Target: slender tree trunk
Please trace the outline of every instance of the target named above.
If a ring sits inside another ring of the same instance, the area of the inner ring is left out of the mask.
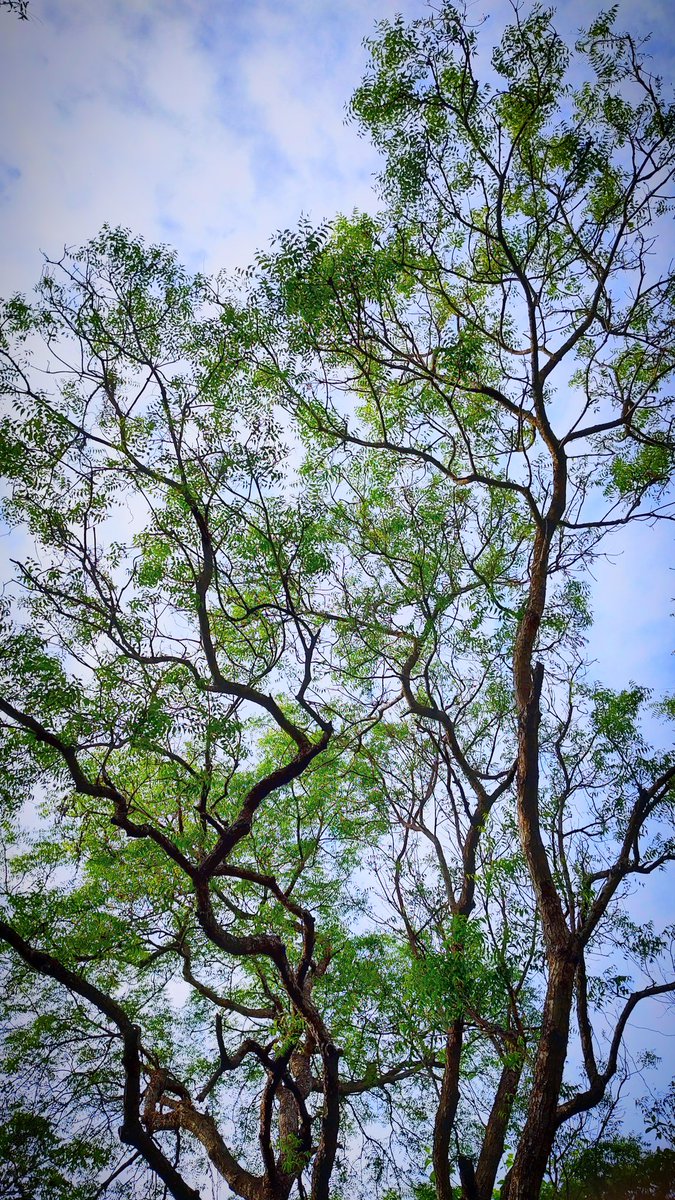
[[[482,1147],[475,1172],[476,1188],[478,1200],[491,1200],[498,1168],[504,1151],[506,1134],[522,1070],[522,1061],[515,1063],[511,1062],[504,1066],[487,1125]]]
[[[576,956],[571,952],[551,959],[549,969],[549,978],[541,1031],[529,1103],[527,1120],[520,1139],[504,1200],[534,1200],[538,1197],[557,1128],[556,1115],[567,1052],[576,967]]]
[[[565,452],[553,434],[546,417],[542,380],[538,379],[535,399],[542,434],[551,454],[553,466],[552,493],[546,518],[534,538],[528,600],[517,634],[514,650],[514,681],[518,713],[518,754],[517,777],[518,818],[521,841],[535,893],[547,951],[549,976],[527,1118],[504,1193],[504,1200],[537,1200],[556,1131],[556,1113],[566,1058],[577,958],[576,950],[542,837],[539,806],[540,704],[544,674],[544,664],[532,661],[546,602],[550,550],[555,531],[566,509],[567,467]],[[534,364],[533,378],[537,376],[538,366]]]
[[[459,1077],[463,1035],[463,1019],[458,1019],[452,1026],[446,1039],[445,1063],[440,1097],[435,1119],[434,1127],[432,1156],[437,1200],[453,1200],[453,1191],[450,1178],[449,1153],[451,1135],[459,1099]]]
[[[331,1174],[335,1159],[340,1122],[339,1079],[339,1051],[331,1042],[322,1047],[324,1108],[319,1145],[315,1156],[311,1188],[311,1200],[329,1200],[329,1188]]]

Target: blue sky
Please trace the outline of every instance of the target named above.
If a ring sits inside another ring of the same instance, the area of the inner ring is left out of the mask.
[[[27,23],[2,13],[0,48],[0,250],[3,267],[2,289],[30,286],[39,271],[39,249],[55,252],[65,243],[83,242],[107,220],[174,243],[188,264],[209,269],[244,264],[276,228],[294,223],[302,210],[318,220],[337,211],[372,205],[371,177],[377,161],[369,147],[344,120],[344,106],[361,73],[366,57],[361,43],[380,16],[424,14],[423,0],[100,0],[31,0]],[[671,33],[666,0],[649,0],[627,16],[633,29],[655,31],[654,48],[662,58]],[[471,15],[490,14],[490,24],[499,29],[509,12],[506,0],[473,0]],[[581,0],[567,0],[559,6],[560,24],[572,34],[586,17]]]
[[[152,237],[173,241],[188,264],[209,269],[244,264],[277,227],[293,224],[303,209],[318,219],[337,210],[371,203],[372,151],[344,122],[344,106],[366,59],[360,43],[377,17],[406,6],[386,0],[313,0],[226,2],[151,0],[32,0],[29,23],[3,18],[0,68],[3,81],[1,207],[5,285],[27,286],[39,271],[39,248],[55,251],[65,242],[82,242],[105,222],[125,224]]]
[[[278,228],[293,226],[302,211],[318,222],[338,211],[377,207],[371,181],[378,164],[373,150],[345,120],[345,105],[367,62],[362,43],[380,17],[424,15],[426,4],[416,0],[31,0],[29,22],[0,13],[0,294],[32,288],[40,272],[42,250],[54,255],[95,235],[105,221],[175,245],[188,267],[209,271],[245,265]],[[649,534],[639,527],[622,539],[611,562],[598,561],[595,603],[598,620],[593,640],[599,675],[617,687],[631,678],[657,686],[671,678],[667,624],[672,575],[667,568],[672,538],[668,529]],[[641,36],[651,32],[655,68],[667,76],[673,66],[673,28],[667,0],[645,0],[622,8],[620,20]],[[566,0],[558,6],[560,28],[571,38],[594,10],[583,0]],[[509,17],[508,0],[471,0],[471,17],[487,16],[494,36]]]

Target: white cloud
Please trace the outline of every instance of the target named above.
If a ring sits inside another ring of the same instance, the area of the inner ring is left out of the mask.
[[[109,0],[94,6],[82,0],[32,0],[30,22],[3,21],[3,160],[21,176],[6,179],[2,202],[3,289],[30,286],[39,271],[38,247],[56,253],[63,244],[87,240],[104,222],[125,224],[152,237],[172,237],[185,259],[211,268],[245,261],[276,227],[294,222],[302,209],[320,218],[336,210],[371,203],[370,176],[376,164],[373,153],[343,121],[345,101],[358,78],[365,55],[359,44],[380,8],[370,1],[364,4],[224,4],[213,13],[205,3],[182,4]]]

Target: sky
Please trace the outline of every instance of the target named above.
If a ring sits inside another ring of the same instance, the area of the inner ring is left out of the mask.
[[[244,265],[276,229],[294,224],[303,210],[318,220],[337,211],[372,205],[373,152],[344,122],[346,102],[366,62],[361,42],[377,20],[407,6],[391,0],[220,0],[31,0],[29,21],[20,22],[2,13],[0,64],[3,94],[0,178],[4,288],[30,284],[39,270],[39,252],[88,239],[106,221],[175,244],[188,266],[207,270]],[[408,3],[408,11],[420,10],[420,3]]]
[[[372,184],[378,158],[346,118],[346,104],[367,63],[362,41],[381,17],[425,15],[423,0],[30,0],[28,22],[0,10],[0,295],[31,288],[39,276],[43,251],[53,256],[94,236],[105,222],[174,245],[188,268],[208,272],[245,266],[276,230],[293,226],[302,212],[317,222],[338,212],[378,208]],[[594,592],[596,624],[591,645],[599,677],[620,687],[632,679],[657,687],[673,683],[670,655],[671,533],[637,527],[617,544],[611,558],[596,564]],[[671,78],[675,51],[674,28],[668,0],[643,0],[623,7],[620,19],[640,36],[651,32],[655,68]],[[560,28],[571,38],[593,10],[582,0],[566,0],[558,6]],[[472,0],[469,11],[498,31],[508,18],[507,0]]]
[[[371,148],[345,120],[345,105],[367,62],[362,42],[382,16],[425,14],[424,0],[94,0],[30,0],[28,22],[0,12],[0,255],[2,292],[31,286],[40,271],[40,250],[53,254],[65,244],[83,243],[107,221],[175,245],[188,267],[209,270],[245,265],[276,229],[293,225],[302,211],[318,221],[338,211],[375,207],[371,179],[378,162]],[[655,31],[654,47],[661,58],[672,40],[666,0],[645,0],[628,18],[639,33]],[[489,14],[488,24],[499,29],[508,13],[507,0],[472,0],[469,11],[477,18]],[[565,0],[559,7],[560,25],[573,35],[586,16],[581,0]]]

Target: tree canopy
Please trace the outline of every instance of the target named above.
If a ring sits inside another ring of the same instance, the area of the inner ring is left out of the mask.
[[[10,403],[0,433],[15,575],[3,597],[0,778],[5,856],[1,929],[4,968],[2,1183],[6,1196],[277,1200],[375,1195],[385,1200],[529,1200],[540,1195],[593,1196],[592,1179],[633,1179],[653,1160],[656,1189],[671,1160],[609,1130],[629,1067],[623,1048],[627,1025],[641,1001],[673,995],[672,926],[636,920],[633,890],[672,865],[675,759],[661,733],[675,706],[629,679],[619,692],[596,680],[588,660],[591,566],[636,521],[645,532],[672,516],[675,279],[655,252],[673,196],[675,111],[635,40],[602,14],[570,50],[547,9],[518,7],[482,78],[477,69],[484,33],[447,2],[422,20],[382,22],[350,114],[382,153],[381,211],[282,232],[246,273],[212,279],[184,271],[173,252],[116,228],[48,263],[34,299],[14,295],[1,307],[2,384]],[[667,1138],[673,1126],[666,1096],[650,1107],[651,1127]]]

